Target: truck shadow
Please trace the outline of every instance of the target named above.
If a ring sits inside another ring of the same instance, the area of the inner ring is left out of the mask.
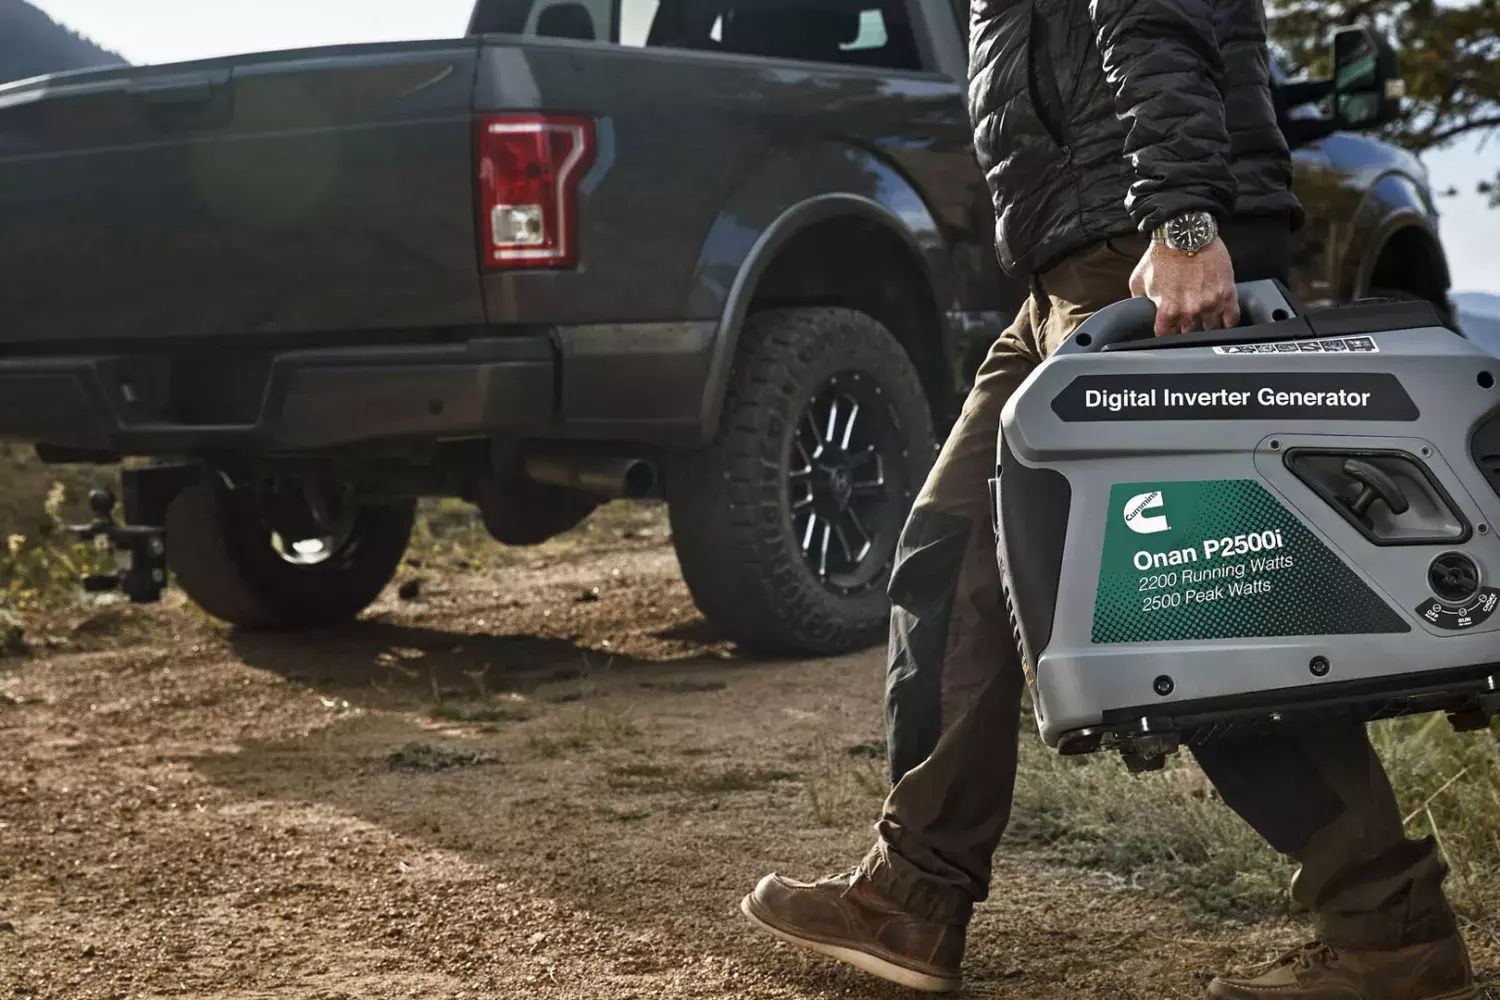
[[[859,857],[881,790],[860,787],[849,775],[879,771],[843,748],[878,731],[878,692],[867,653],[839,660],[762,662],[703,658],[665,662],[603,655],[557,638],[487,635],[373,623],[310,638],[231,633],[232,651],[246,663],[317,691],[324,707],[304,716],[305,736],[239,743],[233,751],[202,753],[187,763],[206,780],[244,802],[276,803],[275,820],[332,846],[350,831],[350,818],[379,830],[360,842],[385,844],[381,870],[412,864],[431,893],[370,902],[428,928],[461,911],[466,934],[520,977],[529,967],[581,965],[647,982],[695,967],[753,967],[802,996],[855,988],[870,997],[902,996],[846,969],[811,961],[747,932],[734,909],[744,892],[773,867],[811,874]],[[513,920],[483,918],[503,902],[506,913],[528,915],[522,934]],[[810,786],[833,804],[808,804]]]
[[[737,658],[701,657],[663,662],[610,653],[564,639],[527,635],[498,635],[482,632],[369,622],[317,634],[281,635],[235,630],[228,635],[229,646],[234,655],[247,665],[366,707],[401,711],[425,703],[481,701],[499,696],[523,696],[540,691],[546,696],[568,699],[571,690],[597,683],[601,678],[625,676],[646,685],[702,670],[731,671],[755,661]]]

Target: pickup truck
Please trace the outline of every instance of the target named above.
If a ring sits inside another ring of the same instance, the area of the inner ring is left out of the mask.
[[[878,641],[889,613],[884,589],[902,521],[985,349],[1011,317],[1023,286],[997,268],[990,196],[973,156],[966,110],[966,10],[949,0],[480,0],[465,38],[258,54],[157,67],[109,68],[37,78],[0,88],[0,439],[32,443],[47,462],[130,462],[123,476],[124,524],[103,495],[90,530],[129,552],[127,569],[86,583],[154,600],[171,575],[203,609],[243,628],[318,628],[352,618],[377,597],[400,564],[419,497],[458,496],[476,503],[491,534],[506,544],[535,544],[576,524],[610,497],[665,497],[684,577],[705,616],[744,646],[775,653],[835,653]],[[1371,33],[1341,33],[1331,81],[1278,81],[1310,218],[1298,248],[1296,289],[1310,306],[1387,293],[1446,302],[1448,280],[1425,176],[1411,157],[1346,129],[1378,125],[1396,111],[1393,57]],[[1033,73],[1054,72],[1042,46]]]

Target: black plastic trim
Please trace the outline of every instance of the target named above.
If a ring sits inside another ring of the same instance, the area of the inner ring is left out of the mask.
[[[1336,337],[1432,327],[1447,328],[1435,305],[1427,301],[1397,301],[1353,305],[1318,311],[1308,315],[1306,319],[1316,337]]]
[[[1286,341],[1362,335],[1401,330],[1446,326],[1432,303],[1424,301],[1393,301],[1323,310],[1280,322],[1239,327],[1228,330],[1200,331],[1176,336],[1118,342],[1102,348],[1103,352],[1184,349],[1276,341]]]
[[[1489,663],[1340,683],[1327,683],[1176,703],[1165,713],[1160,705],[1141,705],[1107,711],[1101,725],[1062,734],[1057,744],[1060,752],[1067,755],[1089,753],[1108,748],[1128,749],[1139,739],[1176,738],[1189,745],[1199,745],[1239,733],[1275,731],[1278,727],[1338,719],[1368,722],[1438,711],[1456,714],[1478,709],[1489,714],[1500,714],[1500,690],[1490,680],[1500,675],[1500,663]]]
[[[1314,332],[1307,319],[1299,317],[1278,322],[1239,327],[1228,330],[1212,330],[1138,340],[1132,340],[1106,345],[1100,352],[1168,350],[1220,346],[1268,341],[1285,341],[1315,338],[1320,335]]]
[[[1019,636],[1023,662],[1032,666],[1050,642],[1053,630],[1071,502],[1071,487],[1065,476],[1052,470],[1030,468],[1019,463],[1006,442],[1000,442],[1000,472],[996,494],[999,557],[1001,561],[1007,599]]]
[[[1423,461],[1415,455],[1397,449],[1379,450],[1366,450],[1298,447],[1287,450],[1283,457],[1283,465],[1297,478],[1372,544],[1383,547],[1422,546],[1446,546],[1461,545],[1469,541],[1473,532],[1472,525],[1461,509]],[[1322,487],[1305,477],[1293,463],[1298,455],[1320,455],[1353,458],[1384,457],[1404,459],[1418,468],[1436,494],[1456,517],[1462,526],[1462,533],[1457,536],[1437,536],[1409,539],[1381,539]]]
[[[1104,713],[1104,725],[1111,728],[1124,723],[1134,728],[1145,718],[1152,732],[1182,732],[1187,729],[1278,714],[1283,718],[1330,712],[1352,713],[1370,721],[1437,709],[1433,708],[1414,709],[1409,703],[1416,700],[1457,708],[1475,696],[1500,693],[1487,686],[1489,677],[1500,675],[1500,661],[1474,665],[1343,682],[1323,683],[1207,699],[1195,699],[1172,704],[1169,712],[1163,712],[1160,704],[1114,709]]]
[[[1497,497],[1500,497],[1500,409],[1492,411],[1476,425],[1470,439],[1470,454],[1476,466]]]

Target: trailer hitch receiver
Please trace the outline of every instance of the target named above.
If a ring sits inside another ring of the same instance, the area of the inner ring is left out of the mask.
[[[87,542],[94,542],[101,537],[107,539],[113,549],[126,555],[128,564],[113,574],[89,574],[82,580],[85,591],[92,593],[122,592],[134,603],[154,603],[159,601],[168,581],[164,527],[157,526],[120,524],[115,521],[114,514],[117,503],[115,495],[106,488],[90,492],[89,504],[95,518],[90,524],[70,526],[69,530]]]

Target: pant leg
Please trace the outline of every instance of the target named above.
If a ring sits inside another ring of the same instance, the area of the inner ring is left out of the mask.
[[[947,922],[966,923],[975,900],[985,897],[993,852],[1008,821],[1016,764],[1023,673],[1007,619],[991,521],[989,483],[994,474],[1001,413],[1006,401],[1038,362],[1033,349],[1034,303],[1029,302],[1010,329],[994,344],[902,532],[890,585],[892,611],[886,698],[886,724],[893,785],[877,827],[878,840],[861,866],[877,890],[909,911]]]
[[[1005,403],[1033,368],[1095,310],[1129,296],[1128,279],[1145,241],[1127,240],[1127,246],[1096,245],[1037,278],[1028,307],[991,350],[961,415],[916,502],[901,539],[890,588],[893,603],[886,710],[893,785],[877,827],[878,839],[862,866],[877,889],[910,911],[957,922],[966,922],[974,902],[986,898],[994,851],[1008,823],[1014,784],[1023,676],[1003,594],[988,484],[995,472],[1000,416]]]
[[[1345,723],[1295,729],[1274,737],[1231,740],[1196,748],[1195,757],[1227,803],[1277,850],[1294,858],[1301,866],[1293,882],[1292,897],[1313,913],[1320,938],[1338,947],[1363,949],[1393,949],[1446,937],[1457,931],[1456,919],[1441,889],[1447,872],[1434,839],[1408,840],[1392,787],[1361,723]]]

